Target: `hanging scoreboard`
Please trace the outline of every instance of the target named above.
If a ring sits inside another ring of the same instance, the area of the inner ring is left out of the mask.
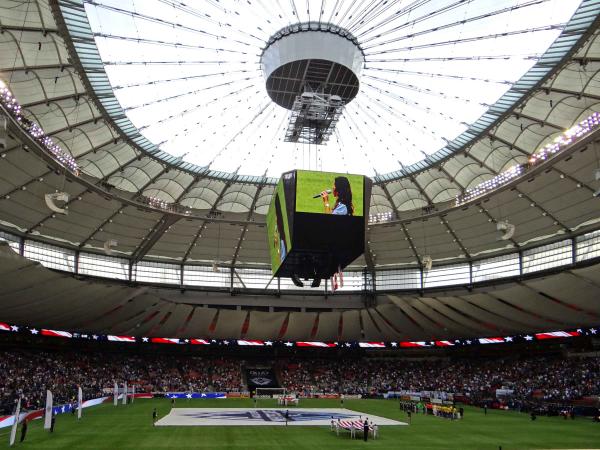
[[[369,204],[372,182],[367,176],[299,170],[283,173],[276,189],[267,216],[268,239],[273,275],[281,277],[296,277],[308,279],[327,279],[340,269],[344,268],[364,253],[365,243],[365,229],[367,225]]]

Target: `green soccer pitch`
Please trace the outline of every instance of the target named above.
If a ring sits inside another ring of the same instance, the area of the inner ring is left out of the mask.
[[[51,434],[42,429],[42,420],[33,421],[30,425],[25,443],[19,444],[20,428],[14,448],[61,449],[193,449],[308,449],[312,450],[369,448],[378,449],[488,449],[499,450],[536,448],[551,449],[571,449],[600,448],[600,425],[588,419],[578,418],[574,421],[557,418],[538,417],[538,421],[532,422],[527,414],[493,410],[484,415],[482,410],[469,407],[465,408],[465,418],[457,422],[435,417],[413,414],[411,426],[380,426],[380,438],[374,441],[350,440],[348,434],[337,436],[326,427],[237,426],[204,427],[183,426],[173,427],[153,427],[152,422],[152,410],[156,407],[160,419],[171,410],[170,399],[138,399],[131,405],[114,407],[111,403],[86,409],[80,422],[70,414],[57,415],[55,432]],[[397,400],[345,400],[344,408],[407,422],[407,415],[399,410]],[[229,399],[225,400],[177,400],[176,407],[253,407],[253,401],[248,399]],[[336,408],[340,406],[337,400],[301,400],[299,406],[310,408]],[[0,431],[1,448],[8,448],[8,428]],[[276,407],[275,401],[260,400],[259,407]]]

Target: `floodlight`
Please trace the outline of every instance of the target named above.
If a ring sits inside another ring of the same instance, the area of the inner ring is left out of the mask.
[[[422,266],[424,271],[428,271],[432,269],[432,267],[433,261],[431,256],[427,255],[422,258]]]
[[[44,196],[47,207],[51,210],[58,213],[63,214],[69,214],[67,210],[56,205],[56,201],[68,202],[69,198],[69,194],[65,192],[56,192],[54,193],[49,193]]]
[[[112,248],[117,246],[118,244],[118,242],[117,241],[113,239],[108,239],[110,240],[105,241],[103,246],[105,254],[110,256],[112,253]]]
[[[497,230],[502,232],[504,233],[500,236],[500,240],[507,240],[511,239],[514,234],[516,227],[512,224],[506,221],[501,221],[497,223]]]

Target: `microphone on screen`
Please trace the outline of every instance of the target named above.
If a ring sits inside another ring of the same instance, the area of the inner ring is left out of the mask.
[[[320,198],[321,197],[321,193],[318,194],[313,196],[314,199]],[[328,189],[323,192],[326,192],[327,194],[331,194],[332,193],[331,189]]]

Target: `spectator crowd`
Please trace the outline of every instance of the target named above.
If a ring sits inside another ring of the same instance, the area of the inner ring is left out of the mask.
[[[242,378],[240,361],[211,358],[188,357],[157,355],[131,355],[94,352],[82,353],[76,352],[12,351],[3,351],[0,360],[0,371],[3,375],[0,379],[0,414],[9,414],[12,410],[17,397],[21,395],[24,408],[30,410],[44,407],[46,390],[50,390],[53,394],[55,404],[66,404],[74,401],[78,386],[82,387],[84,398],[97,398],[111,392],[116,381],[121,388],[124,382],[136,386],[136,392],[201,392],[213,390],[222,391],[238,391],[242,389]]]
[[[324,393],[375,395],[392,391],[434,391],[460,394],[473,400],[495,397],[496,389],[505,389],[512,392],[509,400],[515,403],[531,401],[565,402],[586,396],[600,394],[600,358],[587,357],[529,356],[529,357],[434,359],[371,358],[307,359],[281,359],[274,361],[260,361],[264,366],[272,365],[281,385],[289,392],[305,395]],[[115,381],[121,386],[126,381],[129,386],[136,385],[136,392],[240,392],[246,390],[242,369],[245,363],[241,358],[221,357],[178,356],[165,354],[145,355],[97,352],[12,350],[4,351],[0,363],[0,414],[10,414],[19,394],[26,409],[36,409],[44,406],[46,388],[53,392],[56,405],[74,401],[78,384],[82,387],[85,399],[110,394]]]
[[[425,391],[434,391],[450,393],[459,393],[474,399],[495,394],[496,389],[504,388],[513,392],[511,397],[523,399],[532,398],[549,401],[562,401],[576,399],[586,395],[600,395],[600,358],[590,358],[547,356],[537,356],[524,358],[480,359],[426,359],[414,360],[392,359],[313,360],[291,360],[279,362],[281,384],[291,391],[306,395],[313,392],[369,395],[404,390],[420,392]]]

